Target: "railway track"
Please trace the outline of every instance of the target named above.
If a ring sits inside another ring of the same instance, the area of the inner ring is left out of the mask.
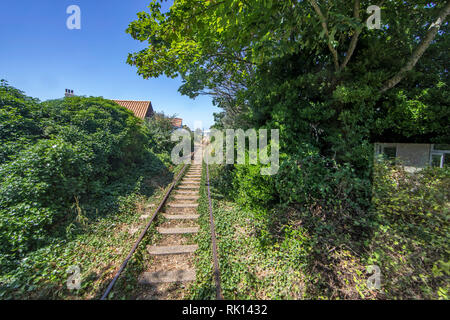
[[[192,257],[198,248],[197,244],[193,243],[193,237],[188,237],[199,232],[199,227],[197,221],[200,216],[197,211],[203,167],[202,164],[185,164],[166,193],[124,261],[116,273],[113,279],[100,299],[105,301],[136,250],[146,235],[158,215],[163,215],[164,221],[157,229],[159,240],[154,244],[146,248],[152,259],[147,270],[139,276],[138,283],[143,286],[148,286],[152,300],[156,296],[163,299],[168,298],[159,293],[170,285],[196,281],[196,272],[192,262]],[[206,181],[209,204],[209,212],[214,272],[214,278],[216,286],[216,299],[223,299],[220,283],[220,272],[217,255],[217,249],[211,198],[209,180],[209,168],[206,164]]]

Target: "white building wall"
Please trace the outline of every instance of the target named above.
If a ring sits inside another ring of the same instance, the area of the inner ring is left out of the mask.
[[[383,153],[383,147],[396,147],[397,151],[396,156],[400,163],[404,165],[406,170],[410,172],[413,172],[424,168],[430,164],[430,156],[432,145],[430,144],[424,144],[402,143],[375,143],[375,154],[377,155]]]

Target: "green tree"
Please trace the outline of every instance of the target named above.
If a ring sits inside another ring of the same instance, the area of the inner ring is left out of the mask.
[[[449,115],[447,105],[448,101],[447,86],[448,36],[446,19],[450,10],[449,2],[414,1],[406,3],[395,1],[382,1],[380,5],[382,14],[382,30],[368,30],[365,26],[366,8],[373,3],[369,1],[274,1],[264,0],[242,1],[233,0],[217,1],[176,0],[168,13],[162,13],[158,1],[151,1],[150,13],[140,12],[137,20],[131,23],[127,31],[135,39],[149,42],[149,47],[128,57],[128,62],[138,68],[138,72],[145,78],[166,75],[170,77],[181,76],[184,82],[179,91],[192,97],[201,94],[212,94],[216,103],[225,109],[221,121],[226,126],[250,126],[261,125],[269,121],[280,123],[293,114],[278,120],[276,116],[283,113],[273,100],[280,101],[286,108],[297,109],[304,116],[291,118],[306,121],[313,136],[323,131],[327,136],[323,148],[346,160],[348,151],[341,147],[340,140],[348,143],[347,149],[357,146],[350,140],[359,141],[394,131],[397,135],[410,137],[427,133],[431,139],[441,136]],[[257,96],[262,105],[249,102]]]

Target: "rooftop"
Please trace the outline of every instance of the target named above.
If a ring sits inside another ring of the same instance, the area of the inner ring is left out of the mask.
[[[143,119],[147,118],[152,116],[153,112],[153,107],[152,109],[151,101],[146,101],[126,100],[113,100],[113,101],[122,106],[128,109],[134,113],[136,117]]]
[[[182,119],[180,118],[173,118],[172,120],[172,124],[174,127],[181,128],[182,126]]]

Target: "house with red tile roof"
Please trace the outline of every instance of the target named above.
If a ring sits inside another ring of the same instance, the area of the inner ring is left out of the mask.
[[[122,106],[133,112],[135,116],[142,119],[149,118],[153,115],[154,112],[152,106],[151,101],[145,101],[125,100],[113,100],[113,101]]]
[[[152,106],[151,101],[146,101],[126,100],[112,100],[122,106],[126,108],[134,113],[136,117],[143,119],[149,118],[153,116],[154,112]],[[172,118],[172,125],[176,128],[182,128],[182,118]]]
[[[182,119],[180,118],[173,118],[172,121],[172,125],[176,128],[182,128]]]

